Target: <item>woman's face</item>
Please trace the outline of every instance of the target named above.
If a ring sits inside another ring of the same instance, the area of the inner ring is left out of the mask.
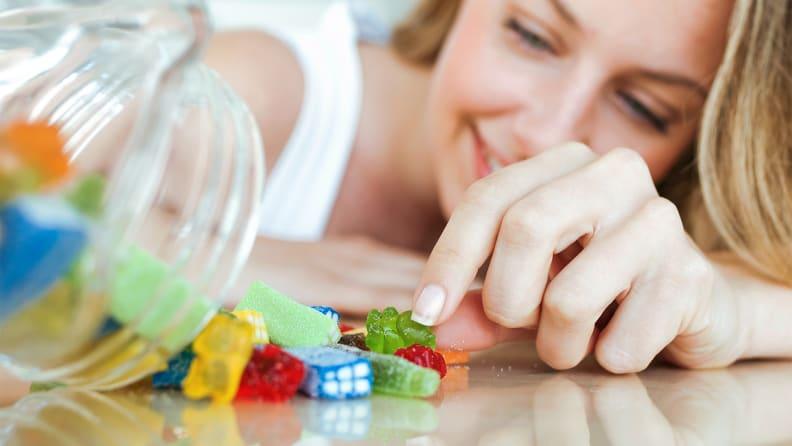
[[[427,117],[433,146],[439,148],[434,161],[443,211],[448,215],[469,185],[498,167],[533,156],[566,141],[581,141],[600,154],[616,147],[631,147],[644,157],[655,180],[661,180],[693,140],[708,89],[722,57],[732,5],[730,0],[465,0],[434,70]]]

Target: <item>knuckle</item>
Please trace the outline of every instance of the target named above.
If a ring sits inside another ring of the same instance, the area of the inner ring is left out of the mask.
[[[499,192],[498,185],[493,181],[491,175],[475,182],[468,187],[463,195],[462,204],[477,207],[487,205],[493,201],[493,197],[496,197]]]
[[[674,228],[681,227],[681,217],[675,204],[669,200],[663,197],[654,197],[648,201],[644,207],[645,216],[651,221],[657,222],[660,226],[668,228],[672,227]]]
[[[581,298],[582,294],[574,291],[574,287],[561,290],[549,290],[543,302],[543,306],[542,311],[547,313],[556,323],[562,326],[571,326],[585,320],[592,315],[592,309],[588,308],[585,303],[586,299]]]
[[[432,262],[440,262],[444,264],[455,263],[464,257],[462,250],[458,247],[447,244],[438,244],[431,253],[430,260]]]
[[[494,305],[485,301],[483,308],[485,314],[489,320],[505,328],[521,328],[528,325],[530,313],[523,311],[516,310],[505,308],[499,305]]]
[[[537,342],[537,353],[540,359],[547,365],[556,370],[566,370],[571,369],[578,365],[581,362],[582,358],[576,358],[563,354],[556,349],[544,343]]]
[[[502,235],[508,243],[521,244],[533,240],[542,240],[549,239],[555,234],[554,226],[548,214],[541,209],[541,206],[520,206],[509,209],[504,216],[502,223]]]
[[[567,153],[566,154],[574,156],[587,157],[591,157],[595,156],[595,155],[592,149],[584,143],[573,141],[564,144],[557,149],[562,150]]]
[[[620,348],[608,345],[598,345],[595,354],[598,363],[607,370],[612,373],[619,374],[634,373],[644,370],[648,365],[649,361],[644,360]]]
[[[619,172],[641,180],[649,180],[651,183],[651,175],[647,164],[643,157],[636,151],[628,148],[614,148],[603,157],[603,162],[609,166],[613,166]]]

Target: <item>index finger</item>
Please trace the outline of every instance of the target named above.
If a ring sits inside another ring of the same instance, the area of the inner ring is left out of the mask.
[[[456,208],[431,254],[424,269],[421,281],[414,298],[412,319],[425,325],[433,325],[445,321],[455,311],[468,288],[475,278],[477,272],[492,252],[500,224],[507,210],[522,197],[543,184],[570,173],[592,162],[597,157],[586,145],[578,143],[567,143],[555,149],[544,152],[526,161],[516,163],[474,183],[466,192],[462,200]]]

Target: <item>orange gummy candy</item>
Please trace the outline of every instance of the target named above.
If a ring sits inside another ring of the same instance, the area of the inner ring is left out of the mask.
[[[0,151],[7,150],[20,159],[23,163],[40,171],[44,184],[51,184],[67,176],[69,172],[69,160],[64,151],[65,142],[59,132],[58,128],[50,124],[39,122],[15,122],[7,127],[0,135]]]
[[[469,353],[465,351],[453,350],[437,350],[443,357],[447,365],[468,364],[470,357]]]

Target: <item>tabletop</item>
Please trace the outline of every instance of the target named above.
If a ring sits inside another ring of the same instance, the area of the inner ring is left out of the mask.
[[[515,343],[472,355],[469,366],[451,368],[436,396],[426,400],[406,399],[377,395],[371,398],[338,402],[317,401],[299,397],[282,404],[251,402],[221,405],[186,400],[177,393],[151,392],[145,382],[119,392],[97,393],[68,388],[27,395],[13,402],[20,386],[3,386],[0,392],[10,404],[0,412],[0,445],[146,445],[150,444],[205,445],[313,445],[340,444],[475,445],[547,445],[792,444],[792,362],[745,362],[722,370],[690,371],[659,364],[640,374],[619,376],[606,373],[591,360],[570,371],[556,372],[541,364],[531,343]]]

